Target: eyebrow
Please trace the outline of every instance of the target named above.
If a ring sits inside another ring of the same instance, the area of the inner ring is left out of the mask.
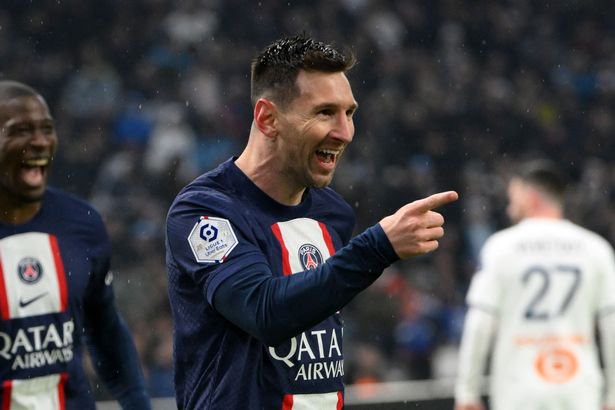
[[[12,119],[8,121],[6,123],[8,127],[17,126],[27,124],[46,124],[44,125],[51,124],[55,124],[55,120],[53,118],[47,117],[49,118],[43,118],[38,120],[28,119],[18,119],[14,121]]]
[[[319,111],[323,109],[332,108],[336,108],[340,107],[340,104],[328,102],[327,102],[316,105],[314,108],[314,111]],[[352,109],[350,110],[356,111],[358,107],[358,103],[354,101],[354,103],[347,108],[348,109]]]
[[[34,127],[44,127],[51,126],[55,128],[55,121],[51,118],[45,118],[40,120],[30,120],[28,119],[24,120],[20,120],[13,122],[10,121],[2,125],[1,128],[6,130],[7,132],[11,132],[20,127],[26,126],[30,127],[30,126],[34,125]]]

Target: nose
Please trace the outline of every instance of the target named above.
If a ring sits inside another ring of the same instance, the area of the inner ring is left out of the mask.
[[[352,116],[347,115],[344,113],[340,113],[336,118],[336,122],[335,127],[331,135],[332,137],[337,139],[345,143],[345,144],[349,144],[352,140],[354,135],[354,124]]]
[[[43,128],[36,128],[32,133],[32,135],[29,141],[29,146],[39,148],[45,148],[49,146],[53,145],[56,137],[54,132]]]

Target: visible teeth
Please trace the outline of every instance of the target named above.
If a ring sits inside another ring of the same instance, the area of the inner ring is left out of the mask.
[[[23,162],[25,164],[23,165],[34,167],[40,166],[44,166],[48,165],[49,160],[45,158],[41,158],[39,159],[30,159]]]
[[[330,150],[325,149],[321,150],[317,150],[320,152],[327,155],[337,155],[337,151],[333,150]]]

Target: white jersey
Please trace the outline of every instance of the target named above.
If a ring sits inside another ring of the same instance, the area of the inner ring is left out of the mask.
[[[565,404],[539,408],[575,408],[573,403],[585,403],[584,409],[599,408],[602,379],[594,334],[597,316],[615,311],[615,260],[612,248],[607,241],[596,234],[566,220],[544,219],[527,219],[514,226],[494,234],[486,243],[481,253],[480,269],[472,280],[467,299],[468,305],[494,313],[498,324],[491,365],[491,396],[496,408],[533,408],[522,403],[539,403],[543,397],[552,403],[561,400]]]

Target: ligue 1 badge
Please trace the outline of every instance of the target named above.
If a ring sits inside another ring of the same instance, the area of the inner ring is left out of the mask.
[[[229,221],[226,219],[206,216],[202,216],[192,229],[188,237],[189,243],[197,262],[202,263],[222,263],[236,246],[238,241]]]
[[[29,284],[33,284],[39,281],[42,276],[43,271],[42,267],[40,263],[37,259],[30,257],[25,257],[19,261],[18,266],[18,274],[20,279],[25,283]]]

